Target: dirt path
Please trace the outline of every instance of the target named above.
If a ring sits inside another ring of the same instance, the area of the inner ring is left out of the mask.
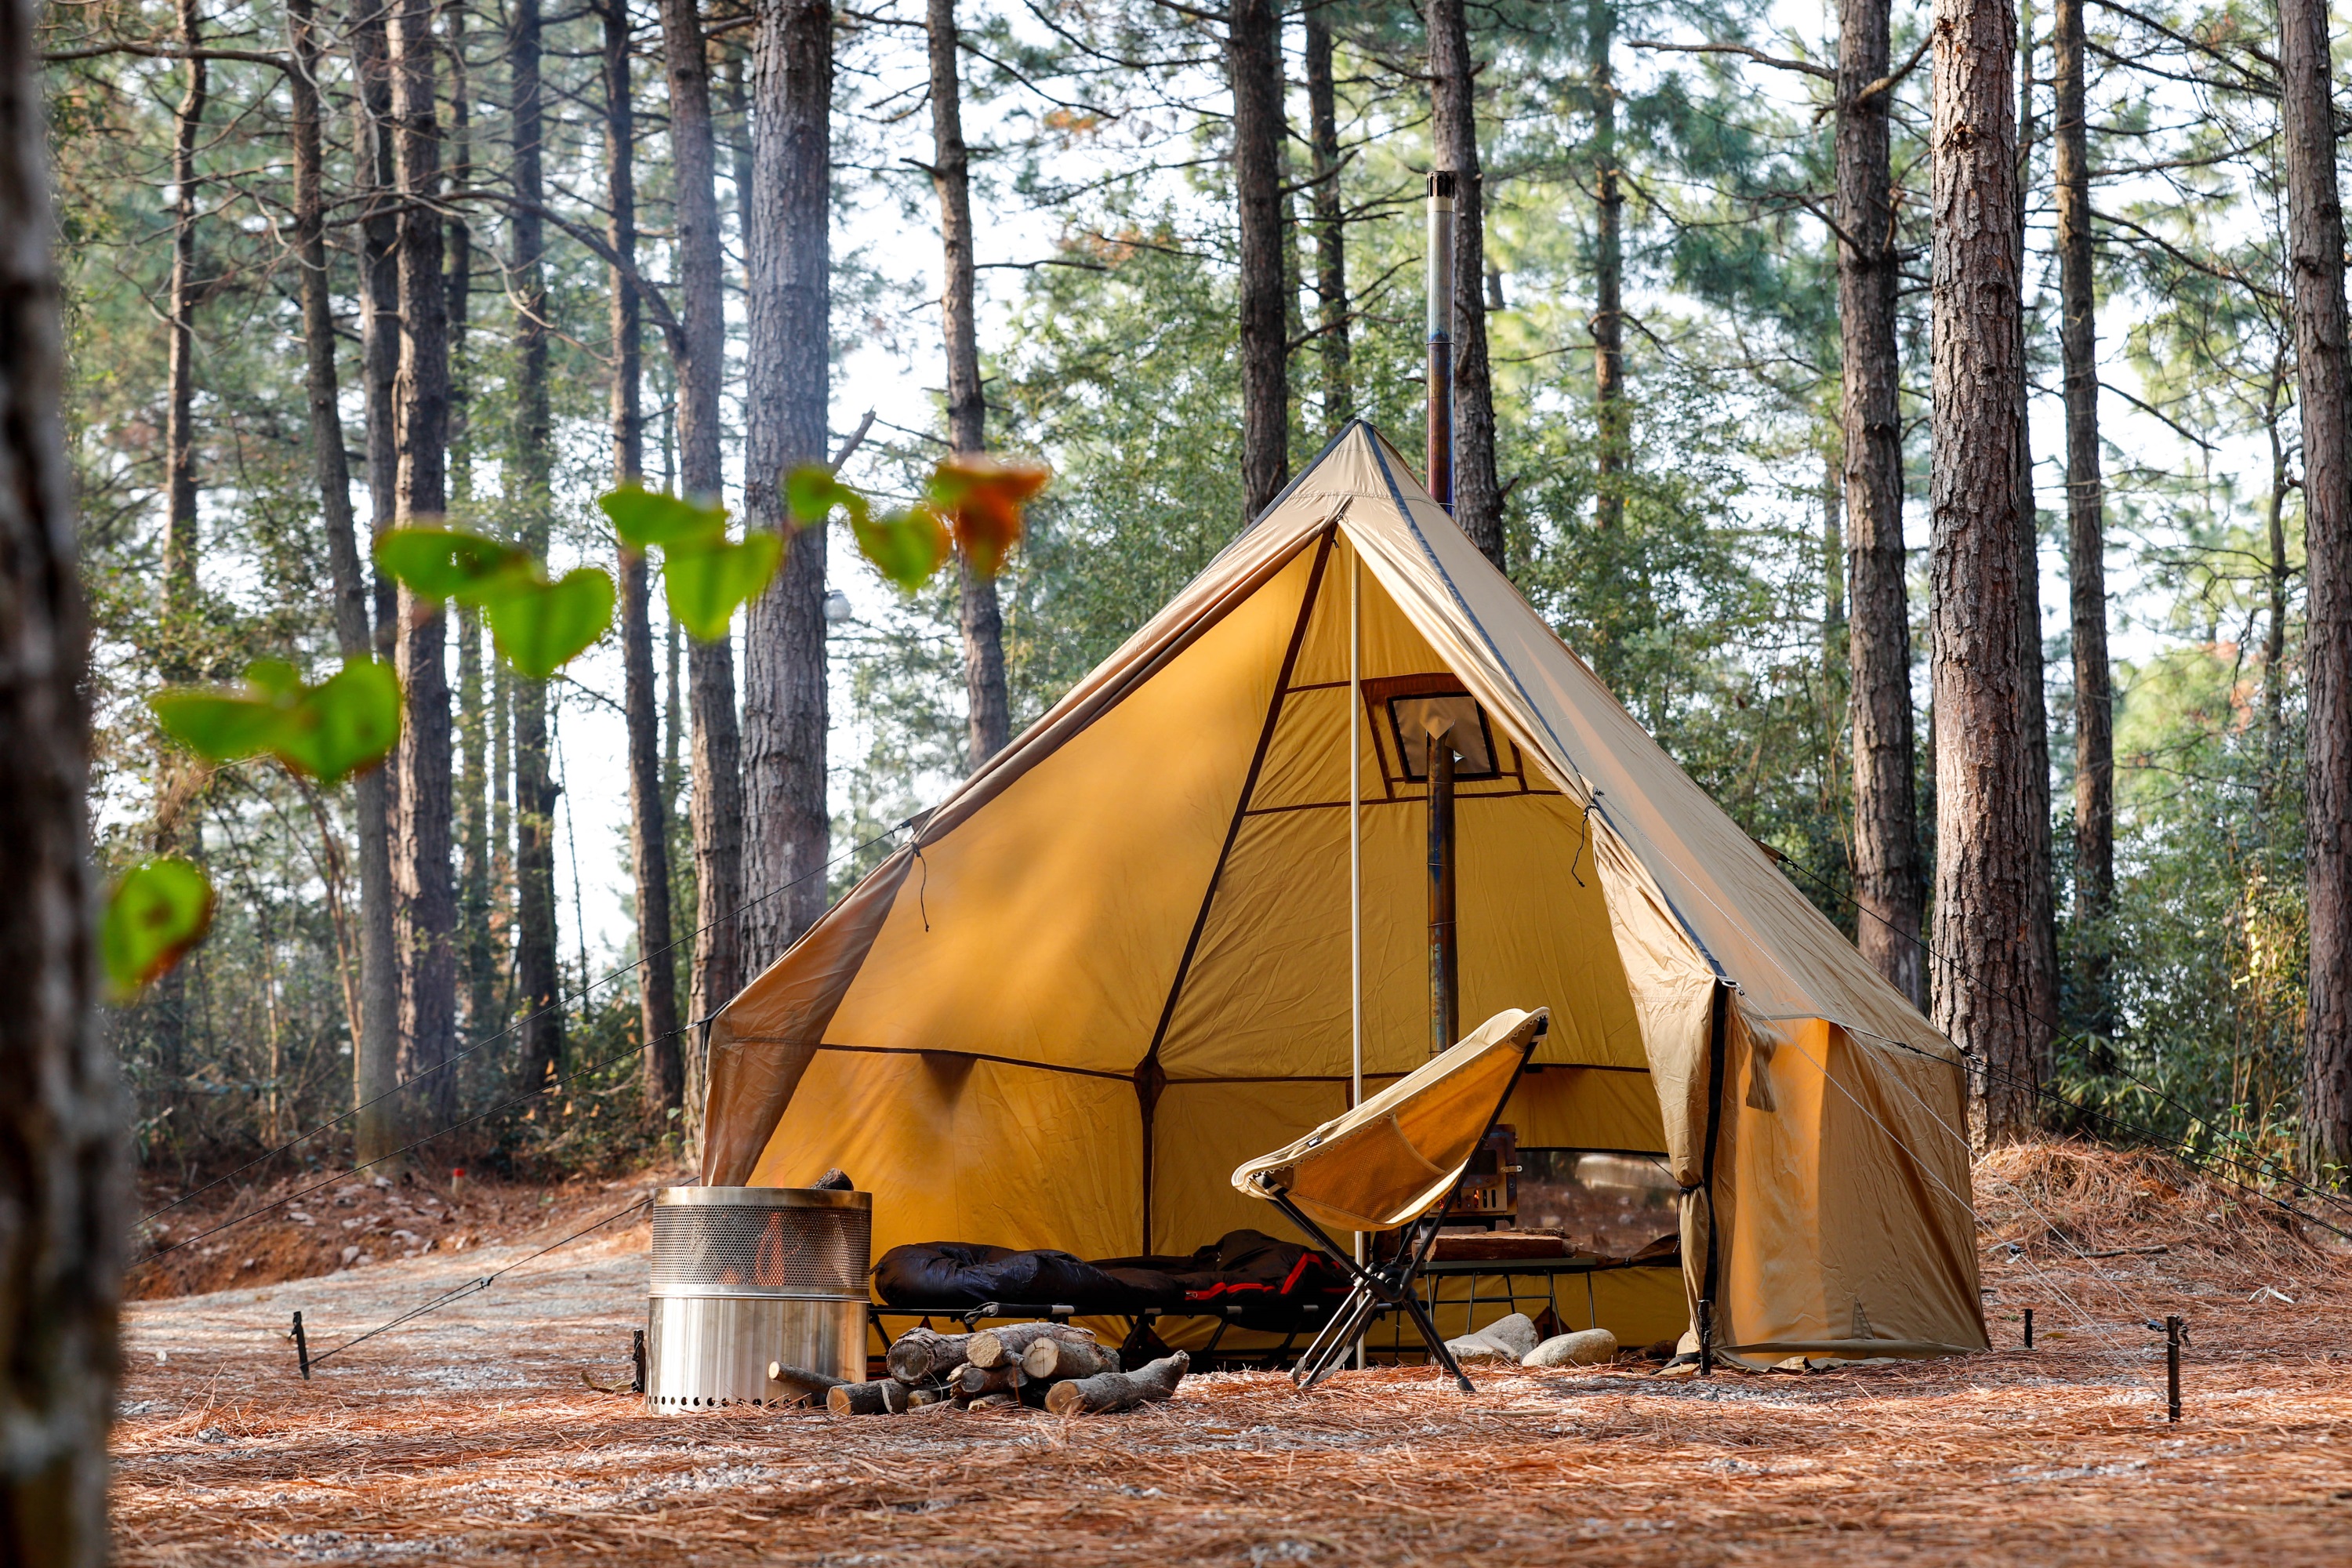
[[[1484,1374],[1477,1395],[1450,1393],[1420,1370],[1344,1374],[1333,1389],[1301,1398],[1281,1378],[1235,1374],[1188,1380],[1175,1404],[1129,1416],[1066,1420],[1031,1411],[860,1419],[795,1411],[659,1418],[581,1381],[625,1379],[629,1331],[644,1320],[643,1226],[562,1249],[430,1317],[331,1358],[302,1384],[284,1327],[299,1308],[318,1349],[529,1252],[529,1244],[423,1257],[265,1289],[142,1303],[131,1310],[116,1492],[121,1558],[131,1563],[620,1562],[802,1564],[1586,1563],[2341,1563],[2352,1556],[2352,1280],[2340,1254],[2252,1237],[2215,1244],[2081,1200],[2047,1225],[2064,1195],[2048,1194],[1988,1237],[1988,1312],[1998,1345],[2015,1346],[2017,1308],[2037,1302],[2041,1346],[1933,1363],[1674,1383],[1628,1372]],[[2161,1355],[2140,1319],[2178,1310],[2194,1324],[2182,1425],[2163,1421]],[[2167,1252],[2086,1259],[2132,1238]],[[2175,1190],[2159,1215],[2221,1200]]]

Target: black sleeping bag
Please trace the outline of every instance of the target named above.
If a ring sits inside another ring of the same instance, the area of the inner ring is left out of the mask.
[[[1019,1251],[979,1244],[947,1242],[904,1245],[887,1251],[873,1271],[877,1292],[887,1305],[971,1307],[992,1302],[1071,1306],[1078,1312],[1132,1313],[1147,1308],[1233,1313],[1241,1326],[1287,1331],[1300,1321],[1300,1304],[1327,1306],[1344,1291],[1347,1281],[1338,1269],[1310,1249],[1250,1230],[1238,1230],[1189,1255],[1159,1255],[1085,1261],[1060,1250]]]

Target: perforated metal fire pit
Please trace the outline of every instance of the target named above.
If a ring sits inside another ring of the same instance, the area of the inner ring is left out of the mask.
[[[655,1209],[648,1333],[647,1405],[656,1413],[687,1413],[740,1404],[766,1405],[800,1393],[769,1380],[767,1368],[775,1362],[849,1380],[862,1380],[866,1354],[866,1274],[870,1253],[870,1194],[814,1189],[674,1187],[659,1194]]]

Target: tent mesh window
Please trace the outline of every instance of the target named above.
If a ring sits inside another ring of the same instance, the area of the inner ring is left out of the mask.
[[[1556,1147],[1519,1150],[1518,1208],[1522,1224],[1531,1228],[1559,1232],[1574,1247],[1606,1257],[1627,1258],[1664,1237],[1676,1234],[1679,1226],[1678,1191],[1662,1153]]]

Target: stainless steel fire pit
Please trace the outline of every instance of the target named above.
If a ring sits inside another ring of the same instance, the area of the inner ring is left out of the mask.
[[[664,1190],[656,1201],[647,1342],[647,1405],[656,1414],[678,1414],[742,1404],[765,1405],[796,1397],[799,1392],[769,1380],[771,1362],[855,1381],[863,1379],[866,1352],[866,1275],[870,1254],[870,1194],[815,1189],[677,1187]]]

